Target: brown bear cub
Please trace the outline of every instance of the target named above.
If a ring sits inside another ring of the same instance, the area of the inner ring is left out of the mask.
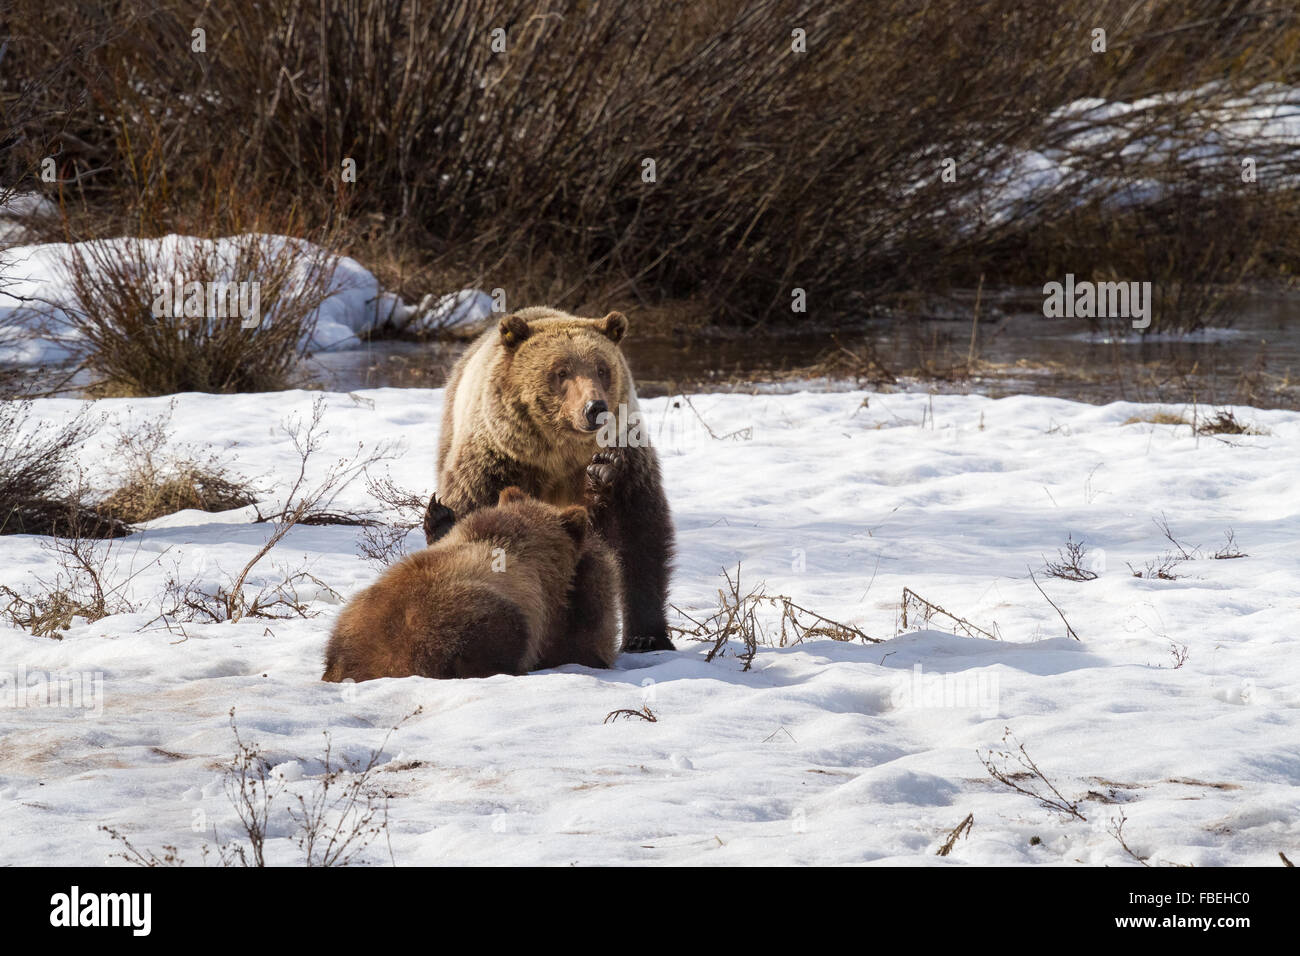
[[[497,506],[478,510],[450,526],[437,544],[404,558],[349,602],[339,617],[327,647],[323,680],[333,682],[417,675],[432,678],[462,678],[521,673],[571,663],[603,668],[612,666],[617,654],[618,568],[599,536],[587,534],[588,514],[583,507],[558,508],[530,498],[516,487],[502,490]]]
[[[619,345],[627,329],[627,318],[615,311],[601,318],[579,318],[550,308],[529,308],[507,316],[473,343],[454,368],[447,384],[438,454],[437,494],[425,522],[426,539],[431,545],[448,527],[443,507],[462,518],[493,504],[502,488],[512,485],[556,506],[585,505],[600,536],[617,555],[623,577],[623,651],[672,650],[667,628],[666,601],[674,532],[656,454],[644,437],[633,379]]]

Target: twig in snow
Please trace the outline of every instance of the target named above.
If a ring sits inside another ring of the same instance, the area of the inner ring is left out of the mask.
[[[980,758],[990,776],[994,779],[1019,793],[1033,798],[1046,808],[1060,812],[1086,822],[1086,818],[1078,809],[1077,803],[1067,800],[1038,767],[1008,727],[1004,731],[1003,743],[1009,747],[1014,746],[1014,750],[995,751],[991,750]],[[1004,762],[1013,761],[1021,767],[1023,771],[1009,771],[998,766],[994,759]],[[1033,780],[1041,783],[1049,792],[1045,793],[1033,788]],[[1022,786],[1016,780],[1028,778],[1027,786]]]
[[[625,717],[629,719],[635,717],[647,722],[657,722],[657,717],[646,704],[641,710],[636,710],[628,708],[622,708],[609,712],[602,723],[608,723],[612,721],[616,721],[619,717]]]
[[[1038,583],[1032,569],[1027,568],[1032,581],[1040,593],[1057,612],[1060,617],[1067,628],[1068,635],[1077,641],[1080,640],[1077,634],[1067,620],[1059,607],[1055,604]]]
[[[966,816],[949,835],[946,841],[938,850],[936,855],[943,856],[949,855],[958,839],[964,836],[968,837],[973,824],[973,813]]]

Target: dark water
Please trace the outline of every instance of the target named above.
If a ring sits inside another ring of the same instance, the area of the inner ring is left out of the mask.
[[[1216,322],[1217,328],[1184,336],[1161,332],[1158,318],[1145,337],[1119,326],[1116,337],[1092,330],[1084,319],[1045,319],[1041,314],[1042,296],[1031,291],[984,297],[972,350],[971,294],[929,314],[865,322],[850,331],[805,329],[782,333],[710,334],[628,338],[624,347],[641,393],[648,397],[678,390],[753,390],[777,391],[862,386],[985,393],[994,396],[1018,393],[1048,394],[1096,403],[1118,400],[1250,404],[1265,407],[1300,408],[1300,294],[1257,292],[1244,298]],[[309,373],[320,386],[337,391],[371,387],[439,387],[466,344],[379,341],[354,350],[314,356]],[[873,357],[871,367],[848,356]]]

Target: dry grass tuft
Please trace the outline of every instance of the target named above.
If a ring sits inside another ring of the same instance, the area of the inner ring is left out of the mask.
[[[1165,425],[1191,425],[1192,423],[1181,413],[1159,410],[1130,417],[1121,424],[1128,425],[1142,423]]]
[[[968,637],[979,637],[994,640],[1000,639],[995,633],[975,625],[968,620],[953,614],[940,606],[921,597],[909,588],[904,587],[900,604],[899,618],[896,628],[896,636],[913,627],[920,629],[928,628],[936,619]]]
[[[174,400],[167,413],[154,419],[119,427],[111,456],[118,465],[118,486],[95,507],[100,514],[131,524],[190,509],[211,512],[219,512],[253,505],[257,500],[256,491],[245,477],[233,473],[217,452],[204,453],[192,448],[177,449],[168,454],[163,450],[170,444],[170,422],[175,406]]]
[[[935,855],[948,856],[955,846],[957,840],[963,836],[968,838],[974,822],[973,813],[967,815],[949,834],[946,840],[937,851]]]
[[[1267,431],[1252,424],[1240,421],[1231,409],[1218,409],[1211,418],[1198,423],[1197,430],[1199,434],[1218,435],[1267,435]]]

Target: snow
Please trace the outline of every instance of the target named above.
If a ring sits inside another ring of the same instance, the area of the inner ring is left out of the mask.
[[[1157,409],[1126,402],[1097,407],[1051,398],[835,392],[691,397],[717,435],[751,427],[750,440],[712,440],[687,404],[671,397],[641,403],[661,454],[680,545],[670,601],[695,617],[714,608],[724,566],[828,617],[889,640],[873,645],[822,640],[760,649],[748,673],[732,652],[706,662],[706,645],[679,638],[677,652],[622,656],[610,672],[573,666],[517,677],[443,682],[412,678],[340,686],[320,682],[323,647],[340,604],[321,588],[306,619],[148,627],[168,575],[218,581],[244,564],[271,532],[244,513],[170,515],[115,546],[137,611],[74,626],[59,642],[0,625],[3,670],[34,686],[50,673],[101,675],[101,708],[0,706],[0,863],[121,863],[101,824],[156,852],[173,844],[188,864],[201,863],[200,849],[241,836],[220,769],[235,753],[227,713],[233,706],[242,739],[260,743],[284,792],[272,806],[267,862],[302,862],[286,807],[320,783],[325,730],[337,756],[365,761],[400,718],[422,707],[391,736],[374,781],[389,795],[389,842],[397,864],[844,863],[1137,865],[1108,831],[1122,810],[1127,844],[1154,863],[1274,865],[1300,841],[1300,557],[1300,412],[1233,409],[1262,434],[1197,438],[1188,427],[1127,422]],[[328,436],[313,466],[319,473],[363,442],[400,441],[402,454],[388,466],[397,484],[430,491],[442,391],[383,389],[326,396]],[[315,392],[270,395],[179,396],[172,418],[176,444],[215,442],[239,469],[284,492],[297,458],[276,426],[287,414],[308,415]],[[254,576],[305,568],[346,599],[377,573],[358,553],[358,528],[297,527]],[[992,779],[980,760],[1008,729],[1086,821],[1046,809]],[[945,633],[940,620],[894,637],[903,587],[1002,637],[1000,642]],[[5,536],[0,583],[22,591],[57,570],[38,537]],[[1171,547],[1152,521],[1164,514],[1177,538],[1204,555],[1179,566],[1177,580],[1137,579],[1129,572]],[[1099,579],[1074,583],[1041,572],[1069,536],[1087,542]],[[163,415],[169,399],[98,401],[113,417]],[[92,479],[109,471],[104,434],[81,455]],[[63,420],[79,401],[38,400],[37,418]],[[945,858],[935,852],[968,813],[975,824]],[[1230,528],[1247,558],[1209,558]],[[612,710],[646,705],[658,719],[603,721]],[[1028,577],[1028,567],[1080,636],[1076,642]],[[346,491],[335,507],[368,505],[360,485]],[[367,863],[390,862],[383,839],[364,851]]]
[[[979,205],[980,220],[993,224],[1033,220],[1039,217],[1041,204],[1054,195],[1068,195],[1076,206],[1098,199],[1109,208],[1122,208],[1157,201],[1169,193],[1169,183],[1150,178],[1122,179],[1097,175],[1086,162],[1098,149],[1112,144],[1119,155],[1137,158],[1152,167],[1172,163],[1182,170],[1194,170],[1227,189],[1241,185],[1242,159],[1271,153],[1281,147],[1300,145],[1300,88],[1266,84],[1244,95],[1220,100],[1222,91],[1212,86],[1139,99],[1129,103],[1087,98],[1070,102],[1049,114],[1045,126],[1056,131],[1051,149],[1015,151],[1005,166],[995,174]],[[1156,127],[1163,137],[1154,139],[1136,136],[1163,109],[1201,101],[1220,105],[1201,109],[1192,128]],[[1294,176],[1260,175],[1259,187],[1271,189],[1295,186]],[[969,218],[971,210],[962,205],[956,212]]]
[[[287,280],[301,288],[312,288],[311,277],[319,263],[330,262],[333,267],[328,296],[316,310],[315,325],[305,346],[314,352],[359,347],[359,333],[387,324],[399,329],[432,329],[477,323],[492,314],[493,299],[485,293],[471,288],[439,297],[430,295],[417,305],[407,304],[394,294],[382,289],[377,279],[356,260],[346,256],[330,256],[307,240],[268,234],[250,234],[210,240],[191,236],[170,235],[157,239],[119,238],[93,241],[101,247],[98,255],[87,255],[87,244],[49,243],[0,249],[0,342],[0,364],[36,365],[66,361],[76,353],[81,336],[69,323],[69,314],[82,309],[68,273],[68,263],[80,258],[93,273],[102,259],[149,263],[152,279],[185,275],[185,264],[199,261],[214,264],[213,277],[232,282],[249,278],[237,272],[237,263],[248,258],[249,243],[257,243],[263,261],[272,261],[288,247],[297,260]],[[273,311],[263,321],[275,321]]]

